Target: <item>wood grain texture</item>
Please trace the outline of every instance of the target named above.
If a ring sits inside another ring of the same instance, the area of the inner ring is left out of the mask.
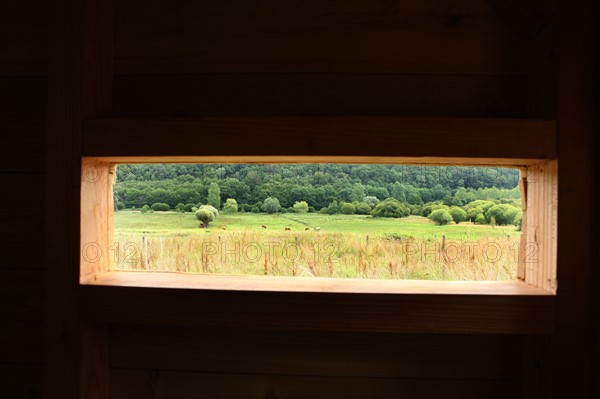
[[[45,164],[45,147],[47,94],[47,79],[43,77],[0,77],[0,125],[2,129],[2,144],[0,148],[0,173],[5,172],[16,173],[20,172],[29,173],[36,173],[43,172]]]
[[[96,372],[108,367],[105,357],[97,355],[96,349],[81,347],[87,345],[95,345],[99,338],[80,324],[76,288],[79,282],[79,218],[81,175],[81,138],[82,120],[86,117],[96,117],[107,116],[110,111],[112,80],[112,25],[113,11],[111,1],[88,0],[84,1],[65,0],[54,2],[52,8],[51,50],[53,55],[49,70],[48,132],[46,166],[46,205],[49,210],[47,219],[46,252],[45,358],[47,368],[44,377],[44,395],[49,398],[106,398],[109,391],[90,388],[89,383],[94,382],[95,386],[108,386],[107,372]],[[104,381],[88,378],[92,374]]]
[[[234,74],[212,73],[209,74],[123,75],[114,76],[114,117],[158,117],[242,116],[293,115],[384,115],[407,116],[521,118],[526,117],[528,97],[527,85],[529,80],[526,75],[509,75],[387,74]]]
[[[554,296],[512,296],[476,295],[363,294],[198,290],[96,286],[80,286],[79,290],[82,317],[88,321],[189,326],[215,326],[245,328],[269,328],[287,330],[446,333],[484,333],[507,334],[548,333],[554,330],[553,310]]]
[[[363,398],[367,397],[376,399],[406,397],[421,399],[441,397],[455,399],[482,398],[500,398],[517,397],[520,389],[518,380],[457,380],[370,378],[353,378],[267,375],[257,374],[220,374],[157,370],[111,369],[111,398],[119,399],[164,398],[174,398],[185,399],[197,398],[200,393],[204,397],[269,398]]]
[[[455,118],[350,117],[243,117],[239,118],[156,119],[95,119],[86,121],[83,135],[82,150],[84,156],[183,156],[222,155],[226,156],[247,155],[299,156],[303,155],[322,156],[360,156],[508,158],[552,159],[556,156],[555,123],[551,121]],[[202,145],[207,135],[213,140],[210,146]],[[179,140],[163,140],[171,135]],[[518,146],[508,144],[517,142]]]
[[[228,374],[252,374],[305,375],[328,377],[373,378],[476,379],[517,379],[521,377],[521,370],[523,337],[516,335],[499,336],[495,335],[404,334],[376,333],[328,332],[277,331],[240,329],[111,325],[110,338],[111,368],[182,370]]]
[[[598,231],[591,216],[597,207],[593,195],[593,188],[597,183],[598,174],[595,169],[597,165],[593,148],[596,134],[593,84],[596,74],[594,54],[596,44],[594,32],[597,25],[593,11],[595,6],[592,1],[581,1],[576,8],[566,1],[559,1],[559,25],[561,29],[559,40],[559,96],[558,113],[559,153],[558,268],[557,311],[557,343],[554,348],[551,376],[558,382],[554,386],[554,396],[561,398],[591,396],[593,383],[592,368],[593,316],[592,299],[595,295],[592,284],[594,272],[598,266],[594,263],[598,249],[593,238]]]
[[[40,174],[16,173],[0,173],[0,185],[6,189],[6,195],[0,195],[0,209],[6,210],[0,213],[0,248],[2,252],[2,262],[0,262],[0,269],[42,269],[44,264],[43,240],[45,229],[44,204],[44,176]]]
[[[106,273],[98,273],[91,280],[81,283],[97,286],[111,286],[153,288],[164,288],[235,291],[294,292],[311,293],[332,293],[394,294],[401,295],[405,294],[462,295],[517,296],[550,296],[549,291],[518,281],[456,281],[400,280],[312,277],[256,276],[248,275],[186,274],[182,273],[131,271],[113,271]]]
[[[435,1],[372,2],[368,0],[336,1],[243,1],[231,0],[209,3],[190,0],[178,2],[176,7],[159,0],[118,2],[116,9],[115,34],[115,71],[119,74],[194,73],[236,73],[240,72],[269,73],[384,73],[452,74],[469,75],[508,75],[523,74],[527,69],[527,46],[484,0],[457,0],[442,3]]]

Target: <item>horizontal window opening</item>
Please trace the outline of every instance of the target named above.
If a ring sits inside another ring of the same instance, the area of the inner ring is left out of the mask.
[[[258,276],[392,280],[508,281],[517,279],[520,255],[527,251],[533,258],[537,245],[524,245],[522,238],[523,211],[519,169],[504,167],[374,164],[298,163],[290,164],[121,164],[112,166],[112,204],[111,237],[105,248],[110,270],[165,272],[227,276]],[[102,248],[92,243],[82,243],[82,261],[96,262]]]

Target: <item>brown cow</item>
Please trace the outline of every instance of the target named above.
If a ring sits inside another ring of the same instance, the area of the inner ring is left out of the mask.
[[[262,228],[265,229],[268,227],[266,225],[262,225]]]
[[[306,231],[310,230],[310,228],[308,227],[306,227],[305,230]]]
[[[291,228],[289,227],[285,227],[286,232],[287,231],[291,231]]]

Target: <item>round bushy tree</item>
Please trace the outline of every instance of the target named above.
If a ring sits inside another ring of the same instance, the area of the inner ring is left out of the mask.
[[[267,197],[264,201],[262,206],[262,210],[267,213],[276,213],[282,208],[278,199],[274,197]]]
[[[232,198],[228,198],[223,206],[223,210],[222,208],[223,213],[229,213],[227,214],[237,213],[238,211],[238,204],[236,200]]]
[[[147,213],[150,209],[151,208],[147,205],[143,205],[143,207],[141,209],[141,213]]]
[[[342,203],[341,207],[340,208],[340,213],[342,214],[351,215],[355,213],[356,213],[356,209],[354,205],[350,203]]]
[[[185,212],[184,207],[185,209],[185,204],[181,203],[178,203],[175,208],[176,211],[180,213],[184,213]]]
[[[449,212],[454,222],[458,224],[467,220],[467,213],[461,208],[457,206],[454,206],[450,208]]]
[[[440,225],[446,225],[453,221],[453,219],[449,211],[448,211],[444,209],[439,209],[430,213],[429,218],[437,224]]]
[[[368,203],[364,202],[357,202],[353,205],[355,206],[356,214],[365,215],[369,214],[371,212],[372,208]]]
[[[214,214],[214,218],[216,218],[219,216],[219,212],[218,209],[217,209],[211,205],[203,205],[199,207],[198,210],[207,210]]]
[[[192,203],[187,203],[186,205],[185,203],[184,209],[183,207],[184,211],[185,212],[192,212],[192,209],[196,206]]]
[[[164,203],[154,203],[151,207],[152,210],[155,211],[167,211],[171,208],[170,207],[168,204]]]
[[[117,202],[115,205],[116,210],[118,211],[126,209],[126,207],[124,203],[122,202]]]
[[[203,209],[199,209],[195,214],[197,219],[202,223],[201,227],[208,227],[209,223],[213,221],[215,218],[214,213],[209,210],[205,208]]]
[[[372,206],[374,206],[378,204],[380,202],[378,198],[374,196],[365,196],[362,200],[362,202],[364,202]]]
[[[393,198],[390,198],[378,203],[375,207],[371,213],[372,216],[377,217],[388,217],[399,218],[409,216],[410,212],[409,208],[405,205],[401,203],[397,200]]]
[[[501,225],[513,224],[516,217],[520,211],[520,209],[511,205],[507,204],[500,204],[492,206],[488,209],[485,216],[489,220],[495,219],[496,224]]]
[[[307,202],[305,201],[296,201],[293,206],[293,211],[296,213],[306,213],[309,211],[309,207]]]

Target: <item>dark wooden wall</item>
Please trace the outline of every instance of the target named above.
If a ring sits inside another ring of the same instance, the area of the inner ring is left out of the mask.
[[[494,0],[410,1],[337,0],[325,1],[201,1],[129,0],[115,2],[115,69],[113,111],[114,116],[295,115],[381,115],[534,118],[555,118],[557,114],[557,73],[556,11],[549,2],[533,0],[526,3]],[[458,398],[547,397],[551,338],[502,335],[444,335],[289,332],[255,330],[195,329],[154,326],[110,325],[110,393],[112,398],[281,397]],[[3,397],[34,398],[42,396],[43,348],[43,246],[44,218],[44,187],[49,17],[47,2],[38,0],[3,1],[0,7],[0,130],[2,135],[0,165],[0,208],[2,261],[0,265],[0,385]]]

